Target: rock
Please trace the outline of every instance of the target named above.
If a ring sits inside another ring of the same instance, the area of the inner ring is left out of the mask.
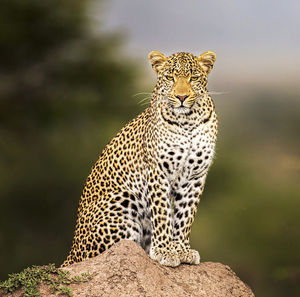
[[[202,296],[209,297],[224,297],[229,296],[244,297],[255,296],[250,288],[238,278],[230,268],[220,263],[206,262],[196,265],[180,265],[179,267],[173,268],[162,266],[149,258],[142,248],[132,241],[128,241],[124,240],[116,244],[111,248],[102,254],[94,258],[78,263],[62,269],[70,272],[72,276],[79,275],[85,272],[89,272],[91,277],[88,282],[71,285],[73,296],[84,297],[121,297],[125,296],[138,297],[160,297],[158,296],[171,297],[177,296],[184,297]],[[42,285],[40,289],[42,296],[52,296],[49,289]],[[22,296],[17,292],[9,296]]]

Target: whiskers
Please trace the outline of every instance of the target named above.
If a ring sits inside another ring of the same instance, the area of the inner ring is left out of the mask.
[[[229,92],[223,91],[209,91],[208,94],[213,95],[224,95],[229,94]]]
[[[151,100],[151,96],[147,96],[149,97],[146,97],[142,99],[137,103],[142,106],[149,105]]]
[[[229,94],[229,92],[223,91],[208,91],[201,95],[196,98],[188,98],[185,107],[190,108],[199,97],[199,99],[202,97],[212,95],[224,95]],[[151,101],[151,98],[153,94],[152,92],[141,92],[133,95],[132,97],[136,97],[145,96],[140,99],[138,99],[138,104],[141,106],[149,105]],[[170,103],[174,108],[179,107],[179,103],[177,99],[167,96],[157,96],[156,100],[162,103],[166,102]]]
[[[175,107],[179,107],[180,106],[180,102],[178,101],[179,100],[172,97],[164,97],[165,100],[169,100],[168,101],[171,105]]]
[[[151,101],[152,93],[146,92],[143,92],[135,94],[132,96],[135,97],[143,95],[149,95],[145,97],[139,100],[138,99],[138,104],[142,106],[149,105],[150,101]]]

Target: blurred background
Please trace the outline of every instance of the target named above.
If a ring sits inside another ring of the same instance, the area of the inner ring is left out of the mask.
[[[222,1],[191,1],[89,0],[1,0],[0,5],[0,271],[0,280],[6,279],[8,273],[17,272],[28,266],[52,263],[60,265],[67,255],[72,242],[78,202],[85,180],[102,149],[121,127],[145,108],[143,100],[155,85],[155,77],[147,60],[148,51],[158,50],[168,55],[178,51],[189,51],[198,55],[210,49],[216,53],[217,61],[209,79],[209,85],[219,117],[220,128],[215,161],[209,174],[192,233],[192,246],[199,250],[203,261],[218,261],[228,265],[246,282],[251,286],[257,296],[300,296],[300,71],[300,2],[291,0],[287,1]]]

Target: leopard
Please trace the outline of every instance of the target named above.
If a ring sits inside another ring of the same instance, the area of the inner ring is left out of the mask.
[[[152,259],[165,266],[175,267],[183,263],[196,265],[200,263],[199,251],[191,248],[190,239],[191,228],[194,221],[200,199],[203,192],[208,171],[214,159],[218,127],[218,122],[214,103],[208,90],[207,83],[208,75],[211,71],[216,60],[215,52],[208,51],[198,56],[185,52],[180,52],[167,56],[157,51],[150,51],[148,58],[156,74],[157,80],[148,105],[144,111],[122,128],[103,150],[86,181],[79,203],[77,220],[71,249],[62,267],[94,257],[107,250],[114,244],[121,240],[131,240],[139,244]]]

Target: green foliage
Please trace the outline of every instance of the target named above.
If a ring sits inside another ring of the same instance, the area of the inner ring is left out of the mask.
[[[24,288],[24,296],[32,297],[36,296],[40,296],[40,293],[37,287],[41,284],[47,284],[51,289],[53,295],[56,292],[69,296],[73,296],[71,288],[64,285],[68,285],[83,282],[87,282],[90,276],[88,273],[84,273],[80,276],[75,276],[71,278],[69,272],[60,270],[56,268],[54,264],[50,264],[46,266],[33,266],[25,269],[19,273],[10,274],[8,280],[4,281],[0,283],[0,290],[3,290],[4,293],[10,293],[20,288]]]

